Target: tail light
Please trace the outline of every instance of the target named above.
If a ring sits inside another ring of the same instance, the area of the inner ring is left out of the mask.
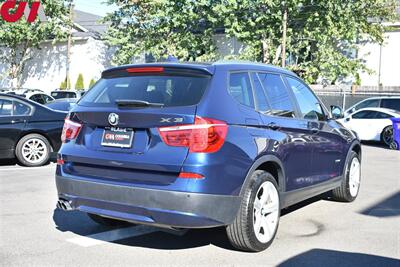
[[[82,127],[82,124],[72,121],[71,120],[67,118],[65,121],[62,133],[61,139],[63,143],[64,143],[69,140],[73,140],[76,139]]]
[[[198,153],[213,153],[219,151],[223,144],[224,144],[228,129],[226,122],[208,118],[195,117],[195,123],[190,125],[183,125],[159,128],[160,135],[165,143],[170,146],[181,147],[189,147],[189,152]]]

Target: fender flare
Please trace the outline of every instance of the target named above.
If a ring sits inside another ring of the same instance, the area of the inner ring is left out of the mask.
[[[273,155],[264,155],[257,159],[253,164],[249,170],[247,174],[243,184],[240,191],[240,196],[243,197],[245,190],[248,186],[250,182],[253,172],[259,168],[262,164],[271,162],[279,166],[280,170],[278,173],[278,177],[275,177],[278,179],[279,189],[280,192],[285,192],[286,190],[286,181],[285,176],[286,178],[285,171],[282,161],[277,157]]]

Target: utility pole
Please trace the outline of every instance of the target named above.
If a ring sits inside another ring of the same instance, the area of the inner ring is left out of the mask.
[[[284,1],[283,3],[283,12],[282,27],[283,31],[282,36],[282,42],[281,47],[282,45],[281,58],[281,66],[284,67],[286,66],[286,46],[287,40],[286,42],[287,36],[287,22],[288,16],[286,3]]]
[[[71,83],[70,78],[70,69],[71,55],[72,37],[72,23],[69,30],[69,31],[67,47],[67,53],[66,72],[66,85],[67,89],[71,89],[70,87]],[[71,24],[73,20],[73,15],[74,5],[73,0],[71,0],[69,6],[69,17]]]

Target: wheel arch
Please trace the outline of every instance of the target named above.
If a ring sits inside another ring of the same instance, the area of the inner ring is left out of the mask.
[[[361,143],[358,141],[354,141],[350,146],[350,147],[347,154],[346,161],[347,163],[347,161],[350,156],[350,152],[352,151],[356,152],[359,156],[360,158],[360,162],[362,158],[362,152]]]
[[[240,191],[240,196],[244,196],[245,190],[248,186],[250,182],[253,172],[257,170],[262,170],[267,171],[273,175],[277,182],[279,187],[279,192],[286,192],[286,187],[285,170],[284,170],[282,161],[277,157],[273,155],[264,155],[256,160],[251,167],[247,174],[244,182]]]

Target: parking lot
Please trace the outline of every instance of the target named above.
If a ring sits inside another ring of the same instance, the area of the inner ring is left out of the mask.
[[[39,168],[24,168],[9,162],[1,162],[0,169],[0,266],[57,266],[61,265],[90,266],[190,265],[235,266],[243,265],[280,266],[400,266],[400,153],[372,145],[363,145],[363,179],[359,198],[351,204],[333,202],[326,196],[318,197],[284,211],[276,240],[268,250],[260,253],[247,253],[236,251],[229,245],[223,229],[193,230],[185,232],[169,232],[145,226],[130,226],[123,228],[108,228],[94,224],[85,214],[78,212],[66,213],[55,208],[57,197],[54,179],[55,163]]]

